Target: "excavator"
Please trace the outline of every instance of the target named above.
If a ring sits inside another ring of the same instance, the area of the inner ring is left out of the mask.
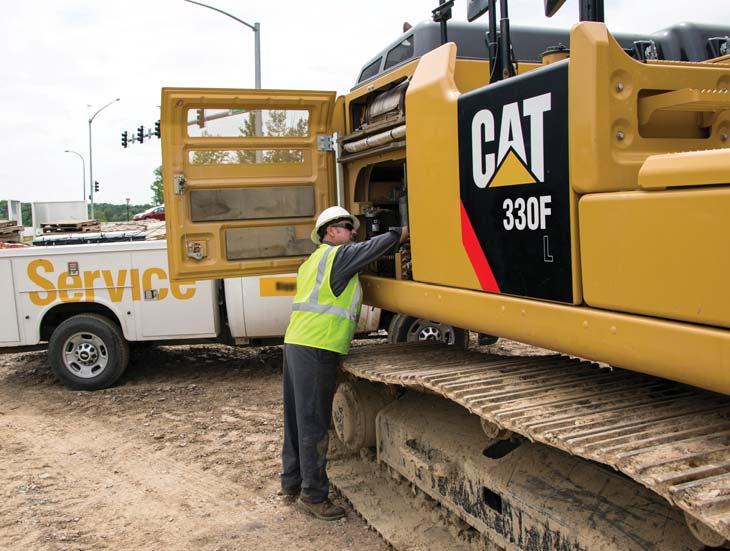
[[[395,548],[411,548],[422,537],[422,548],[686,550],[729,548],[730,536],[730,26],[683,23],[649,34],[612,34],[605,23],[603,0],[579,0],[580,20],[568,31],[510,25],[507,0],[468,0],[468,22],[450,21],[454,0],[441,0],[430,20],[412,27],[364,65],[353,88],[343,95],[325,91],[163,88],[161,124],[170,275],[177,280],[294,272],[314,247],[308,237],[317,214],[327,206],[342,205],[360,218],[363,239],[407,223],[411,238],[395,254],[379,259],[362,278],[366,303],[395,314],[390,329],[405,338],[429,319],[432,327],[456,327],[549,350],[541,355],[486,353],[461,347],[410,343],[355,347],[343,364],[345,376],[334,399],[334,427],[344,450],[332,464],[334,484]],[[411,522],[394,503],[415,494],[430,505],[432,522]],[[457,543],[440,543],[435,520],[443,519]],[[543,0],[547,17],[557,12],[564,0]],[[474,22],[487,14],[488,25]]]

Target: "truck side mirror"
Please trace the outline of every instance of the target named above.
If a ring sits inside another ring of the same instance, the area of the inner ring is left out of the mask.
[[[544,9],[546,17],[551,17],[561,8],[565,1],[566,0],[544,0]]]
[[[482,15],[488,11],[489,7],[489,0],[468,0],[467,7],[467,20],[471,22],[482,16]],[[546,2],[549,0],[545,0]]]

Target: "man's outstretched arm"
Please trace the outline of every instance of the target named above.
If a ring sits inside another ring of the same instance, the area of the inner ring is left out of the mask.
[[[348,244],[340,246],[334,259],[330,282],[333,292],[337,297],[343,292],[351,278],[372,262],[384,255],[394,253],[397,249],[398,244],[403,242],[408,236],[408,230],[406,226],[400,228],[393,228],[385,233],[366,241]]]

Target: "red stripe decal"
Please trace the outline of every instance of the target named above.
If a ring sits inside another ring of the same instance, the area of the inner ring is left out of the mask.
[[[463,203],[460,203],[461,209],[462,242],[480,283],[482,289],[486,291],[499,293],[500,289],[476,235],[470,220],[465,210]]]

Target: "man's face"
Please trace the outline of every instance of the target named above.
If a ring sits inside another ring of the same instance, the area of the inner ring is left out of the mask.
[[[349,219],[345,220],[341,220],[329,225],[327,228],[324,240],[328,241],[337,245],[345,244],[355,240],[356,232],[353,225]]]

